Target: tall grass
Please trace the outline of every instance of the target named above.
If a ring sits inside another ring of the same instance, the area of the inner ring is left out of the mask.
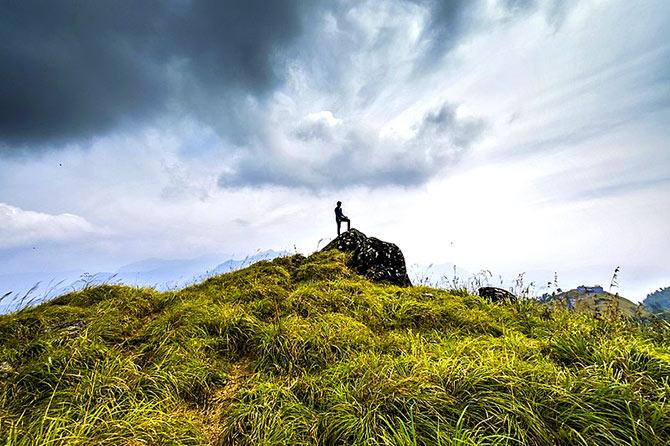
[[[240,271],[218,276],[179,291],[164,292],[113,285],[93,286],[0,318],[0,442],[6,445],[162,444],[179,445],[661,445],[670,443],[670,324],[662,321],[641,322],[611,314],[580,314],[526,300],[513,304],[494,304],[461,290],[457,292],[421,286],[406,288],[371,283],[347,270],[343,253],[327,252],[305,258],[299,255],[258,263]]]

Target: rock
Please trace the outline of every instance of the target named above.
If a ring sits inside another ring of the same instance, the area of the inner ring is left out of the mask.
[[[348,266],[358,273],[375,282],[385,282],[404,287],[412,285],[407,273],[404,255],[398,246],[392,243],[385,242],[373,237],[369,237],[354,228],[343,233],[324,247],[322,251],[335,249],[353,254]]]
[[[480,296],[488,299],[494,302],[511,302],[513,303],[517,301],[517,296],[508,291],[504,289],[493,287],[481,287],[478,291]]]
[[[82,320],[76,320],[62,323],[49,326],[48,329],[50,331],[63,331],[69,334],[74,334],[80,332],[86,328],[86,323]]]

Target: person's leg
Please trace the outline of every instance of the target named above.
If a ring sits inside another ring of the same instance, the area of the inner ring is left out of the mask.
[[[340,235],[341,227],[341,221],[339,220],[335,221],[337,222],[337,233],[338,237]]]
[[[346,219],[347,225],[347,231],[351,230],[350,229],[350,219],[348,218]]]

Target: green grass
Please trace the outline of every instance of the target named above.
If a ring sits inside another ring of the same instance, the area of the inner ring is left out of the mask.
[[[667,445],[670,441],[670,324],[659,320],[642,324],[613,312],[601,316],[549,308],[530,301],[498,306],[475,296],[424,287],[402,288],[372,283],[346,269],[344,253],[330,252],[260,262],[243,270],[219,276],[175,293],[106,285],[75,292],[36,307],[0,317],[0,444],[9,445],[482,445]],[[61,324],[80,320],[85,324],[68,328]]]

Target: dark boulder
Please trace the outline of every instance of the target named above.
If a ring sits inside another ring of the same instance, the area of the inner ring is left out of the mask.
[[[335,249],[352,254],[348,266],[358,273],[375,282],[385,282],[404,287],[412,285],[407,273],[404,255],[398,246],[392,243],[385,242],[373,237],[369,237],[354,228],[343,233],[324,247],[322,251]]]
[[[482,287],[478,290],[480,296],[488,299],[494,302],[511,302],[513,303],[517,301],[517,296],[508,291],[504,289],[493,287]]]

